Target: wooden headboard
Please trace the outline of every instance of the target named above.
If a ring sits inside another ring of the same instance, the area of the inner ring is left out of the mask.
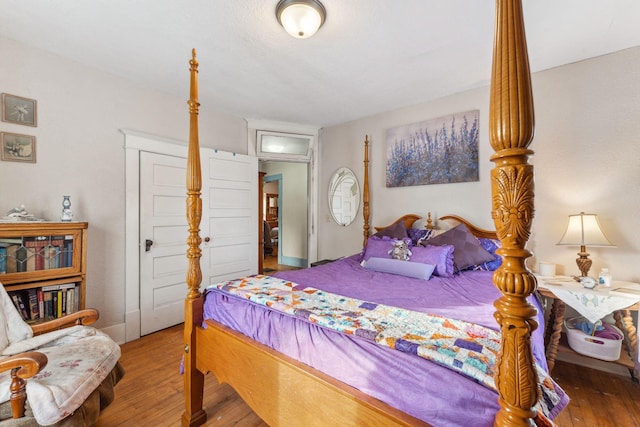
[[[407,228],[411,228],[415,222],[422,218],[418,215],[412,214],[406,214],[397,219],[389,225],[381,227],[374,227],[375,231],[380,231],[386,228],[396,224],[399,222],[404,222],[405,227]]]
[[[440,221],[454,222],[455,224],[460,223],[464,223],[472,234],[477,237],[481,238],[498,239],[496,231],[487,230],[479,227],[462,217],[455,215],[446,215],[439,218]],[[407,214],[400,217],[387,226],[379,227],[373,227],[377,232],[396,224],[399,222],[404,222],[405,228],[412,228],[415,222],[421,219],[420,215],[412,214]],[[425,225],[425,229],[435,229],[436,227],[431,218],[431,213],[428,213]]]
[[[441,220],[446,221],[446,220],[460,223],[464,223],[474,236],[481,238],[497,239],[497,232],[480,228],[476,226],[467,220],[459,216],[455,215],[446,215],[439,218]]]

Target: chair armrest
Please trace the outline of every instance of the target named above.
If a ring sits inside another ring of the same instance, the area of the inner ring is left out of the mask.
[[[6,358],[0,360],[0,372],[11,370],[11,383],[10,388],[11,394],[10,398],[13,418],[20,418],[24,417],[26,397],[26,379],[34,376],[47,365],[48,361],[47,357],[43,353],[35,352],[25,352]]]
[[[99,317],[98,311],[94,309],[84,309],[64,316],[60,318],[45,322],[31,325],[34,335],[38,335],[73,325],[90,325],[96,322]]]
[[[33,351],[35,352],[28,352],[22,353],[12,356],[6,358],[0,359],[0,373],[18,368],[16,375],[24,379],[30,378],[37,374],[40,370],[46,366],[48,361],[47,357],[42,353]]]

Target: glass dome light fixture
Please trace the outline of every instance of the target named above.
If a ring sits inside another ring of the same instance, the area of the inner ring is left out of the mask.
[[[302,39],[310,37],[323,25],[326,17],[326,11],[323,5],[317,0],[280,0],[276,7],[276,16],[278,21],[289,34],[296,38]]]

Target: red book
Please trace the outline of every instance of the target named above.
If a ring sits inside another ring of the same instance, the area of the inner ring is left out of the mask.
[[[44,297],[44,293],[40,287],[37,292],[38,303],[39,311],[39,315],[40,319],[44,319],[45,317]]]
[[[25,237],[24,240],[23,245],[27,250],[27,271],[40,270],[44,269],[45,265],[45,248],[49,243],[49,238],[46,236],[35,236],[33,237]]]

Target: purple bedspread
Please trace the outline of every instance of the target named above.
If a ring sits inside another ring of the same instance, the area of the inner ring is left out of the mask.
[[[466,377],[416,356],[380,346],[357,337],[344,335],[229,295],[216,291],[208,291],[204,310],[206,319],[213,319],[273,348],[289,356],[301,361],[434,426],[455,426],[466,425],[473,419],[473,426],[492,426],[495,414],[499,407],[496,393]],[[491,272],[473,271],[460,273],[453,278],[433,277],[427,281],[367,270],[358,265],[358,256],[354,255],[337,261],[309,269],[281,272],[275,276],[296,283],[355,298],[465,320],[498,330],[493,303],[500,293],[491,282]],[[538,319],[539,327],[532,335],[535,356],[540,365],[546,369],[543,342],[544,325],[540,305],[532,298],[539,312]],[[565,398],[558,411],[569,401]]]

